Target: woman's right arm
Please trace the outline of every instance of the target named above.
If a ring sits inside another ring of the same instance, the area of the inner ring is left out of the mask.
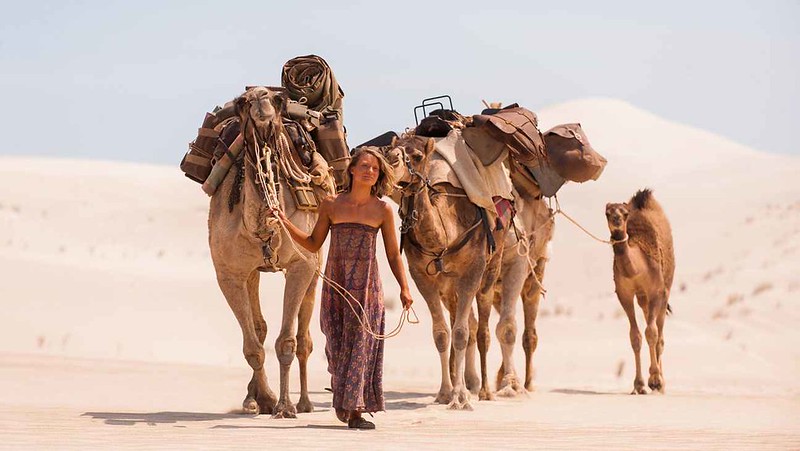
[[[332,211],[333,199],[327,198],[322,201],[318,211],[318,217],[315,226],[310,234],[300,229],[287,218],[282,210],[277,210],[278,216],[289,232],[293,240],[309,251],[315,253],[320,249],[326,238],[331,224],[330,212]]]

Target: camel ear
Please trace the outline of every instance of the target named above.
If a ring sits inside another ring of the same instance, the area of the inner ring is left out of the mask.
[[[431,154],[435,147],[435,141],[433,138],[429,138],[426,144],[425,149],[425,155],[428,156]]]
[[[608,211],[611,206],[611,203],[607,203],[605,207],[605,210]]]
[[[393,136],[391,141],[390,148],[395,148],[398,141],[398,137],[397,136]]]
[[[279,91],[274,91],[274,95],[272,97],[272,102],[275,109],[278,112],[283,116],[286,111],[286,106],[288,102],[288,98],[285,92]]]
[[[246,106],[248,102],[248,101],[243,94],[242,96],[237,97],[234,101],[234,114],[235,116],[239,116],[242,111],[246,109]]]

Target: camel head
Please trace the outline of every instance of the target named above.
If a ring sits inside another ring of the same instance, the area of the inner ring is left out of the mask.
[[[626,232],[626,226],[629,213],[629,206],[624,203],[608,203],[606,206],[606,216],[609,229],[612,235],[619,234],[624,235]]]
[[[285,92],[269,89],[262,86],[249,88],[245,93],[235,99],[235,113],[239,116],[246,139],[250,137],[253,129],[263,138],[270,125],[280,124],[281,120],[281,116],[285,111],[285,106],[287,102],[287,97]]]
[[[395,178],[401,191],[407,191],[414,192],[419,190],[427,178],[428,170],[427,161],[435,146],[435,141],[431,138],[413,135],[404,135],[401,139],[394,138],[390,146],[383,148],[383,153],[387,161],[394,171]]]

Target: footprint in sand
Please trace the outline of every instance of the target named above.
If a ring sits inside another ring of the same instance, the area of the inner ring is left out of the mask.
[[[769,282],[763,282],[754,288],[752,295],[755,296],[770,290],[773,288],[773,284]]]
[[[731,306],[742,301],[744,299],[743,295],[736,293],[735,293],[728,296],[727,303],[728,306]]]

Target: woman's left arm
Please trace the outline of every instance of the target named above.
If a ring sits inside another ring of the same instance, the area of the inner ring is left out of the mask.
[[[383,207],[383,218],[381,230],[385,248],[385,252],[391,269],[401,289],[400,294],[401,302],[404,308],[409,308],[413,302],[408,285],[404,266],[398,243],[396,231],[394,225],[394,216],[390,205],[384,202]]]

